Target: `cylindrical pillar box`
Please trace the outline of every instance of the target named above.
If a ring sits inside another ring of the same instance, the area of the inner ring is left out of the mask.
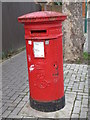
[[[62,13],[47,11],[42,11],[40,12],[36,12],[24,15],[18,18],[18,21],[24,24],[25,31],[26,49],[27,55],[28,71],[29,79],[30,99],[30,103],[31,107],[38,110],[47,112],[54,111],[58,110],[64,107],[65,105],[64,85],[63,74],[63,58],[62,39],[62,20],[63,22],[66,18],[66,15],[60,14]]]

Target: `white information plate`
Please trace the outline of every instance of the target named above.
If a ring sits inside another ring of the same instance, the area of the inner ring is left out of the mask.
[[[39,58],[44,58],[45,57],[44,54],[44,42],[33,42],[34,52],[34,57]]]

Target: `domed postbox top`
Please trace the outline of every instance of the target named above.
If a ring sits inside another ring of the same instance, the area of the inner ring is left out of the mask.
[[[22,16],[18,17],[18,21],[22,23],[31,22],[29,23],[35,22],[39,22],[52,21],[59,21],[57,20],[62,21],[64,21],[65,20],[67,16],[63,14],[58,12],[48,11],[38,11],[40,12],[35,12],[26,14]]]

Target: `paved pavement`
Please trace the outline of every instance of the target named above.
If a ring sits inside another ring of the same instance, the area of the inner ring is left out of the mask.
[[[87,118],[88,116],[88,67],[87,65],[73,64],[64,64],[64,80],[65,88],[64,86],[65,91],[66,101],[66,105],[63,109],[56,112],[52,112],[50,113],[40,112],[33,109],[29,106],[29,92],[27,68],[26,58],[26,54],[24,50],[23,52],[22,52],[10,59],[2,63],[2,106],[0,106],[0,110],[2,110],[2,117],[5,118],[46,118]],[[0,76],[1,78],[1,74]],[[0,83],[1,85],[1,81]]]

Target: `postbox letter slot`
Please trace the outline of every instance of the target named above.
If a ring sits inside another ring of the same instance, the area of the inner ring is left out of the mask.
[[[31,34],[43,34],[44,32],[44,34],[48,31],[44,30],[31,30]]]

